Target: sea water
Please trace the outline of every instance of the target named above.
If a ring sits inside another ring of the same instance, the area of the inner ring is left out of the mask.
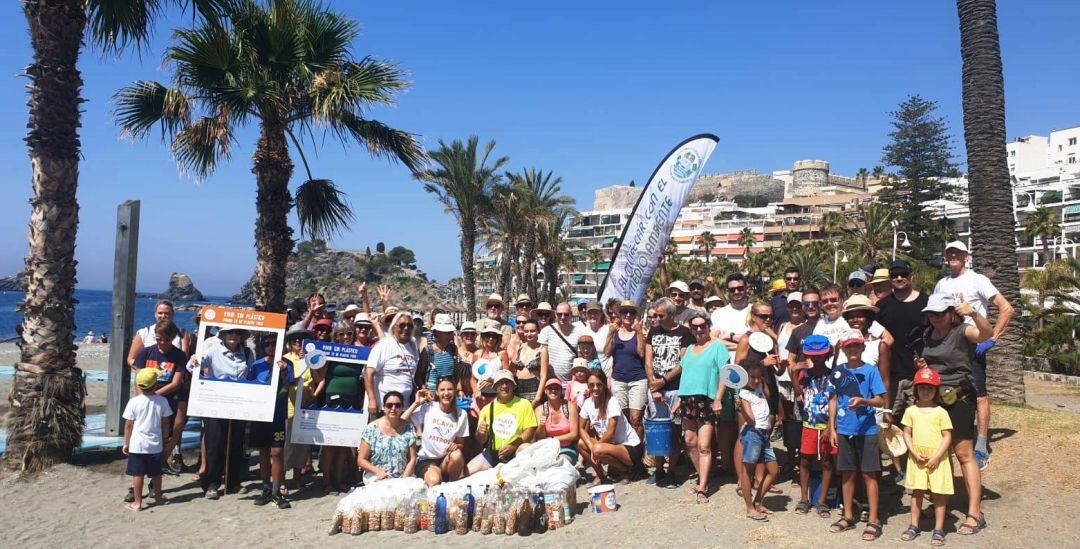
[[[111,332],[112,296],[110,291],[77,289],[74,294],[78,302],[75,306],[75,319],[76,325],[75,338],[78,343],[89,331],[93,331],[95,340],[104,332]],[[17,305],[26,297],[24,292],[0,292],[0,340],[6,340],[16,335],[15,327],[23,321],[22,313],[17,310]],[[135,298],[134,329],[153,324],[156,300],[151,298]],[[176,310],[173,321],[182,329],[191,330],[196,327],[192,320],[197,311],[186,311]],[[206,300],[197,304],[222,304],[227,302],[228,298],[207,296]],[[176,302],[176,305],[189,305],[195,302]]]

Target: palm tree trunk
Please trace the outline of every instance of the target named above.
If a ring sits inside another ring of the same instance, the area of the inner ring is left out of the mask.
[[[964,129],[969,171],[969,201],[976,270],[986,275],[1009,302],[1019,306],[1019,280],[1010,183],[1005,149],[1005,109],[1002,66],[994,0],[957,0],[961,35]],[[987,384],[993,397],[1022,404],[1026,397],[1021,363],[1022,331],[1020,322],[1014,321],[1000,339],[995,350],[987,354]]]
[[[460,258],[463,276],[463,284],[465,296],[465,305],[468,319],[473,320],[477,319],[477,309],[474,265],[475,261],[474,254],[475,250],[476,228],[475,223],[465,220],[462,224],[462,232],[460,242]]]
[[[253,158],[254,166],[252,170],[257,180],[257,215],[255,233],[257,260],[255,276],[256,306],[260,310],[284,313],[286,297],[286,268],[289,255],[293,248],[292,229],[288,224],[288,214],[292,205],[292,198],[288,187],[293,168],[283,126],[269,122],[264,122],[261,129],[261,135]]]
[[[1043,252],[1043,266],[1048,265],[1051,258],[1049,250],[1049,247],[1046,236],[1040,236],[1041,245]]]
[[[545,258],[543,270],[544,274],[546,301],[553,304],[557,301],[556,292],[558,285],[557,277],[558,275],[558,260],[555,258]],[[535,287],[535,276],[533,283]]]
[[[535,228],[529,228],[526,234],[525,243],[523,252],[524,260],[523,278],[518,282],[529,296],[533,303],[539,302],[535,273],[535,257],[536,241],[537,237]]]
[[[500,255],[500,267],[497,288],[498,293],[506,299],[513,299],[508,292],[509,288],[511,276],[511,265],[512,261],[511,248],[512,244],[508,238],[503,244],[503,248]]]
[[[87,18],[82,0],[25,0],[23,4],[35,60],[26,70],[30,89],[27,144],[32,168],[32,198],[25,274],[27,285],[26,299],[18,306],[24,315],[21,353],[9,399],[11,407],[7,421],[8,437],[4,461],[7,469],[34,473],[68,460],[81,441],[85,418],[85,386],[81,371],[76,366],[75,344],[73,339],[76,272],[74,256],[78,223],[77,186],[78,182],[81,75],[76,66]]]

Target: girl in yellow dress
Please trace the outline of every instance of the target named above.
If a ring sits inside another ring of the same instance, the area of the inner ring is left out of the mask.
[[[948,454],[951,443],[952,424],[947,412],[938,405],[940,378],[939,373],[929,368],[922,368],[915,374],[914,385],[916,396],[915,406],[908,407],[903,415],[904,437],[909,450],[905,487],[912,490],[910,526],[901,534],[901,540],[910,541],[920,534],[919,522],[923,499],[929,491],[932,498],[935,514],[935,522],[931,543],[932,547],[944,545],[944,522],[948,497],[954,493],[952,472]]]

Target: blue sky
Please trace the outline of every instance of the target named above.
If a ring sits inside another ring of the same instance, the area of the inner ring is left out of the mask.
[[[707,130],[722,138],[705,171],[787,169],[795,159],[829,159],[835,172],[847,175],[878,165],[891,110],[910,93],[940,102],[962,156],[959,34],[954,2],[934,0],[898,2],[547,2],[530,4],[495,2],[332,2],[360,22],[364,30],[353,51],[400,63],[415,84],[392,109],[378,108],[370,116],[422,136],[426,146],[474,134],[497,141],[496,153],[509,156],[511,170],[537,166],[563,176],[565,192],[589,209],[594,188],[635,180],[643,182],[666,151],[684,137]],[[254,178],[250,173],[253,133],[243,132],[232,160],[202,183],[180,176],[159,139],[134,144],[121,139],[112,119],[110,98],[116,89],[138,79],[168,80],[159,60],[171,26],[186,22],[177,15],[161,24],[146,51],[116,59],[86,50],[80,65],[85,80],[78,249],[80,288],[110,288],[116,205],[129,198],[143,201],[138,289],[163,290],[171,271],[186,271],[203,291],[212,295],[233,294],[253,269]],[[1080,2],[1027,0],[999,2],[1009,138],[1080,124],[1080,72],[1073,69],[1080,50]],[[336,247],[362,249],[379,241],[414,249],[421,268],[440,281],[459,275],[456,225],[404,168],[328,141],[312,156],[316,177],[332,178],[348,190],[358,215],[353,227],[331,243]],[[6,166],[0,215],[0,276],[22,268],[30,191],[30,169],[24,145],[26,100],[22,69],[31,61],[25,22],[18,2],[5,2],[0,9],[4,45],[0,50],[0,160]]]

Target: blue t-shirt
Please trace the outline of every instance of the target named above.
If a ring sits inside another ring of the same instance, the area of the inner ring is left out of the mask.
[[[863,363],[860,367],[852,369],[844,365],[839,365],[834,368],[831,377],[837,399],[836,426],[838,435],[851,436],[877,434],[878,430],[874,410],[867,406],[860,406],[853,410],[848,409],[848,404],[852,397],[856,396],[869,399],[875,396],[885,394],[886,390],[877,368]]]
[[[292,361],[282,358],[287,366],[279,373],[278,386],[275,407],[274,422],[279,423],[285,420],[288,407],[289,386],[295,382],[295,376]],[[277,367],[272,359],[262,358],[253,363],[249,368],[247,379],[251,381],[255,381],[262,384],[269,385],[272,379],[273,369]]]

